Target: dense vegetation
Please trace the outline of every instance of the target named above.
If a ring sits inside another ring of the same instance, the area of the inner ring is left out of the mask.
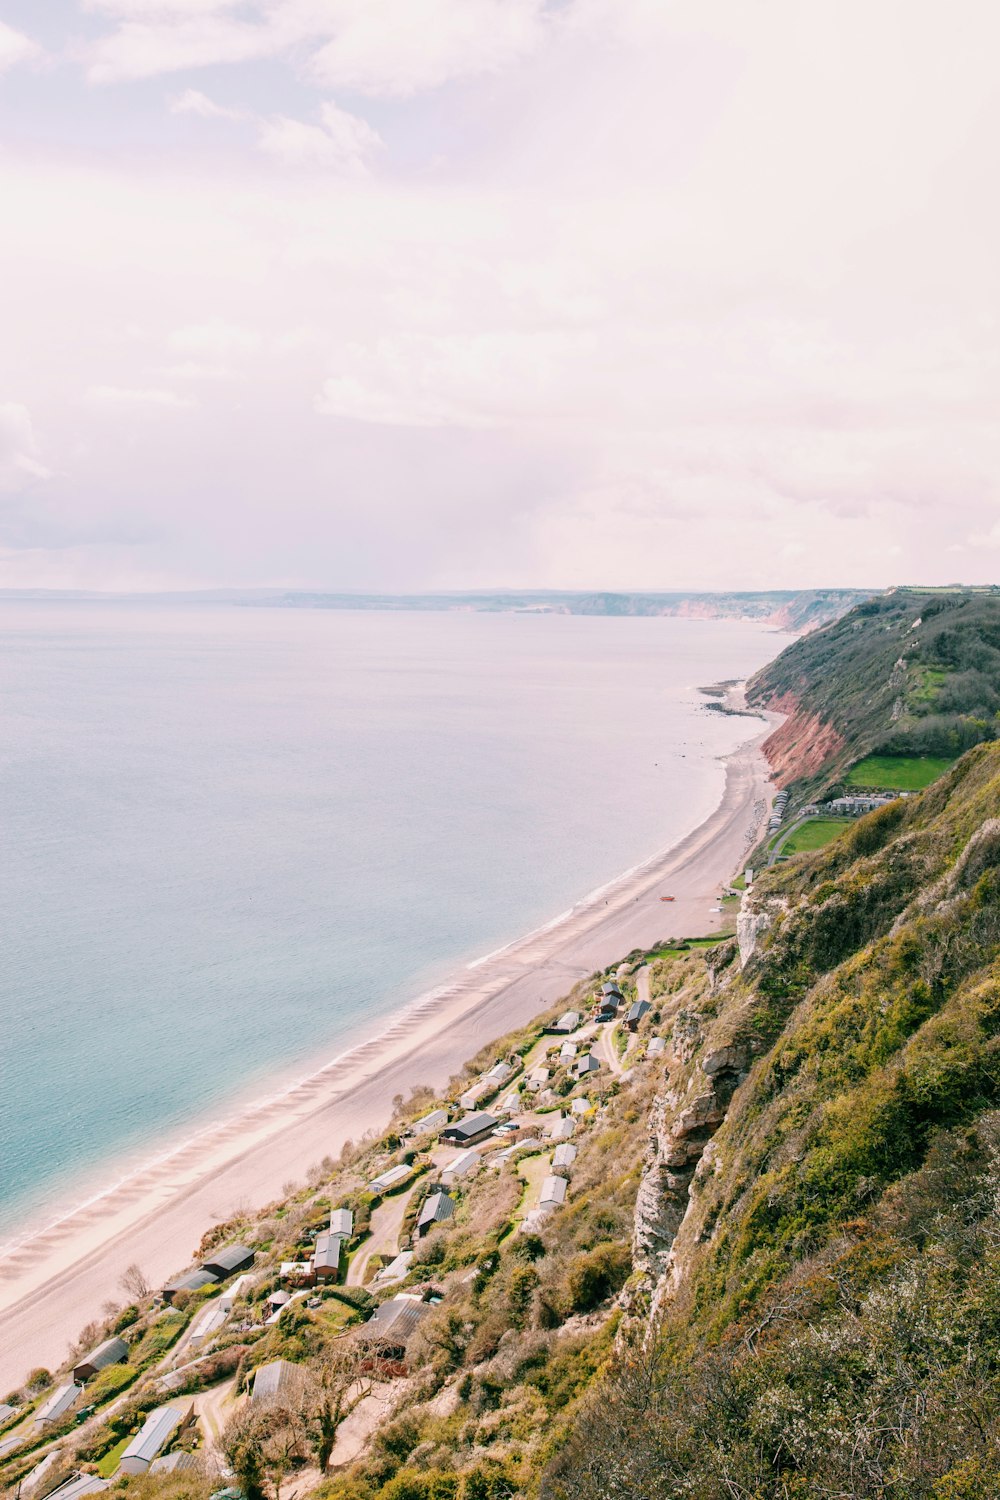
[[[984,1500],[1000,1493],[1000,834],[1000,746],[976,748],[921,798],[893,804],[857,824],[825,850],[768,873],[757,885],[747,914],[769,924],[744,970],[732,951],[715,953],[713,982],[693,1007],[702,1026],[743,1054],[750,1068],[691,1183],[651,1341],[644,1326],[626,1342],[543,1484],[549,1497],[744,1497],[835,1496]],[[682,1110],[684,1074],[674,1071]]]
[[[832,782],[867,755],[954,758],[973,745],[995,738],[1000,730],[1000,590],[925,591],[898,589],[860,603],[838,621],[797,641],[751,680],[749,696],[757,704],[779,702],[830,725],[840,740],[839,750],[809,780],[809,790]],[[894,778],[896,786],[910,785],[905,769]]]

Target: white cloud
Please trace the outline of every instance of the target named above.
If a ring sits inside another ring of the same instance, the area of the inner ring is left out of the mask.
[[[464,76],[496,71],[529,54],[542,39],[545,0],[364,0],[251,0],[237,6],[234,0],[89,0],[89,8],[115,22],[115,29],[100,38],[90,47],[90,79],[99,83],[305,52],[309,70],[325,84],[369,94],[406,96]]]
[[[219,362],[255,353],[261,346],[261,335],[257,330],[227,322],[220,318],[214,318],[202,323],[182,326],[170,332],[167,342],[170,349],[177,353],[200,357],[207,357]]]
[[[193,401],[168,389],[152,388],[134,388],[109,385],[98,385],[88,388],[84,396],[87,402],[98,407],[121,408],[178,409],[192,407]]]
[[[320,110],[321,125],[314,125],[284,116],[275,116],[260,123],[258,145],[264,153],[285,163],[335,169],[348,175],[364,176],[372,153],[383,145],[380,136],[362,119],[327,102]]]
[[[0,73],[20,64],[36,60],[42,56],[42,49],[38,43],[6,24],[0,21]]]
[[[326,8],[333,23],[330,39],[311,57],[310,68],[321,80],[332,86],[374,95],[407,95],[434,88],[454,78],[496,71],[529,54],[542,38],[544,0],[420,0],[335,0]]]
[[[40,462],[38,448],[29,411],[21,403],[0,403],[0,490],[9,491],[21,488],[27,481],[50,478],[52,472]]]
[[[182,326],[169,332],[165,342],[170,353],[183,357],[179,361],[166,367],[163,373],[168,379],[201,380],[221,380],[234,378],[241,373],[243,364],[260,350],[262,343],[261,335],[257,330],[227,322],[219,317],[203,323]]]
[[[185,0],[100,0],[106,41],[144,27],[152,72],[169,65],[177,38],[208,38],[204,58],[254,49],[281,62],[237,74],[248,127],[206,158],[189,131],[173,130],[168,150],[89,156],[72,132],[40,157],[11,142],[0,157],[0,286],[15,286],[0,342],[0,387],[26,398],[55,453],[76,457],[64,507],[137,512],[159,538],[145,559],[167,567],[217,538],[198,566],[237,582],[267,573],[369,584],[491,581],[661,586],[876,581],[945,568],[948,546],[970,538],[969,569],[995,569],[1000,487],[998,304],[1000,208],[981,185],[997,176],[1000,123],[991,41],[1000,26],[994,0],[970,0],[963,24],[942,29],[938,1],[764,0],[749,9],[735,0],[558,0],[547,7],[463,0],[464,15],[486,18],[474,37],[448,0],[411,0],[435,24],[418,37],[388,0],[248,0],[230,6]],[[337,104],[291,107],[280,67],[301,68],[335,40],[333,67],[369,92],[398,96],[371,109],[393,171],[364,175],[381,148],[371,124]],[[211,120],[220,107],[183,78],[182,113]],[[156,405],[177,405],[197,379],[198,417],[155,419]],[[402,95],[489,68],[489,80],[399,102]],[[124,141],[144,91],[116,92]],[[79,404],[95,368],[112,389]],[[498,552],[497,538],[513,512],[518,542]],[[110,99],[82,90],[104,119]]]
[[[191,114],[208,119],[224,119],[234,121],[239,121],[248,118],[245,111],[220,105],[198,90],[190,88],[171,99],[169,105],[172,114]]]
[[[200,13],[185,12],[175,17],[123,21],[113,32],[95,42],[89,50],[90,63],[88,74],[90,81],[100,83],[146,78],[187,69],[251,61],[270,56],[280,49],[270,28],[212,12]]]

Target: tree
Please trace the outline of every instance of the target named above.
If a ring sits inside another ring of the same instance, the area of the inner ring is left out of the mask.
[[[311,1367],[304,1395],[304,1414],[306,1431],[321,1473],[326,1470],[335,1441],[338,1427],[353,1406],[371,1390],[371,1380],[361,1372],[365,1353],[355,1340],[342,1339],[328,1347],[317,1362]]]
[[[141,1301],[151,1293],[152,1289],[138,1263],[131,1263],[126,1269],[120,1278],[119,1284],[132,1301]]]
[[[304,1456],[306,1437],[301,1407],[301,1392],[297,1389],[285,1395],[247,1403],[231,1417],[222,1434],[221,1447],[248,1500],[264,1500],[270,1490],[275,1500],[279,1500],[282,1481],[288,1473]]]

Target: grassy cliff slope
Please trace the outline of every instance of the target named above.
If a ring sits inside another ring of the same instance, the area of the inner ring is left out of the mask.
[[[897,757],[955,757],[967,748],[997,735],[1000,706],[1000,592],[993,590],[928,591],[899,589],[861,603],[834,623],[797,641],[750,681],[750,702],[771,706],[789,716],[768,747],[779,781],[806,795],[845,777],[852,766],[873,753]]]
[[[742,962],[735,943],[715,952],[698,996],[688,995],[639,1195],[637,1251],[647,1273],[634,1327],[543,1482],[549,1497],[859,1497],[991,1497],[1000,1494],[1000,783],[1000,746],[972,750],[927,792],[863,819],[835,845],[762,876],[741,913]]]

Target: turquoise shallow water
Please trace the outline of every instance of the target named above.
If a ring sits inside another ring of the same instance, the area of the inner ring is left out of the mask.
[[[331,1054],[459,966],[550,918],[606,879],[673,842],[710,812],[723,789],[720,757],[748,735],[748,723],[705,712],[697,685],[750,672],[778,651],[786,638],[737,622],[500,615],[426,615],[46,604],[0,604],[0,1003],[0,1238],[47,1214],[136,1153],[326,1048]]]

